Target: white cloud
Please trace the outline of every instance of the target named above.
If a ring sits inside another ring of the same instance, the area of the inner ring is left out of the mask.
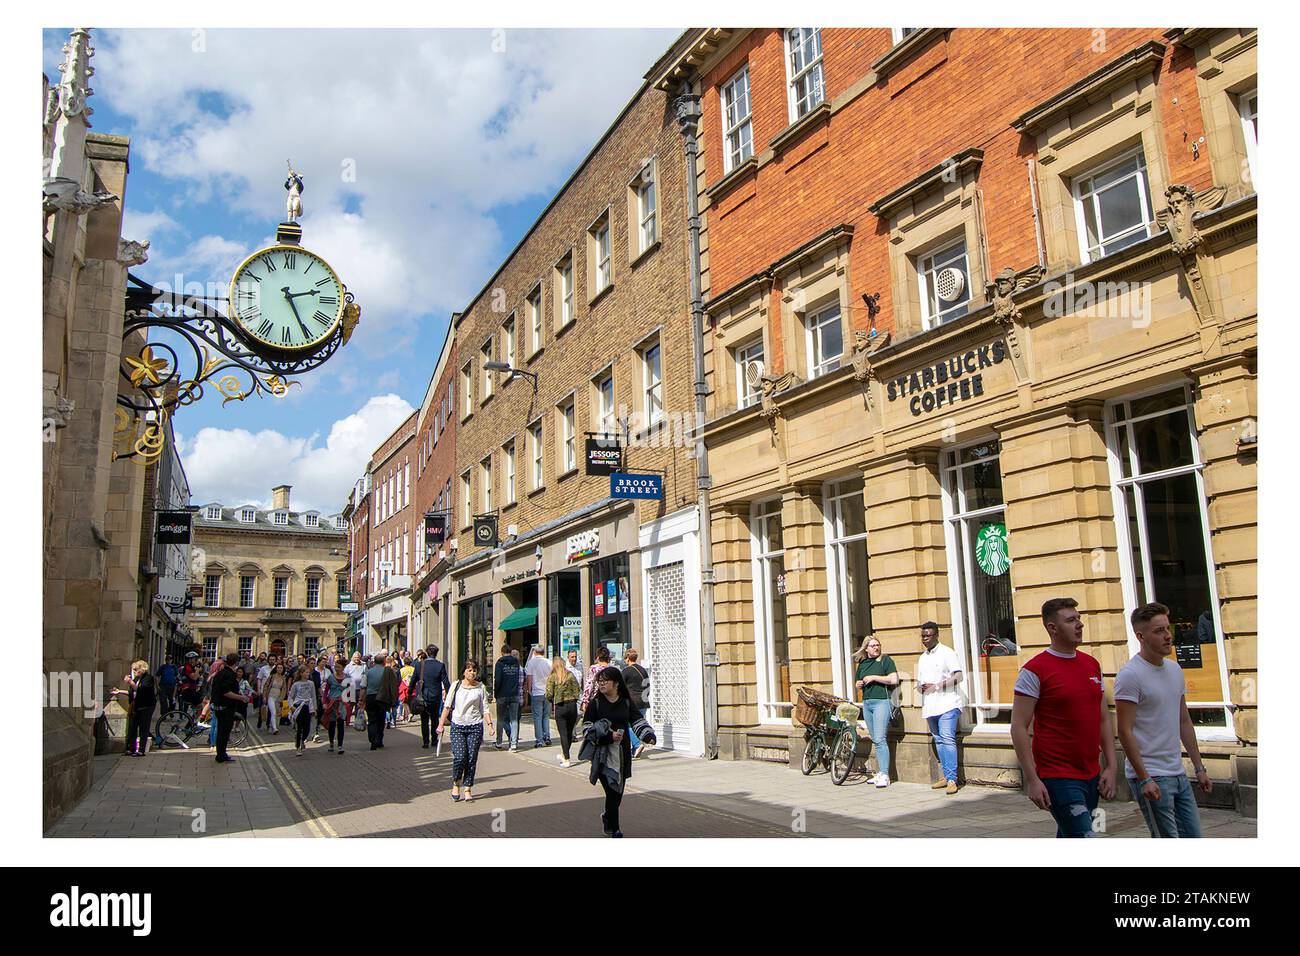
[[[176,183],[180,200],[170,213],[184,223],[186,204],[213,199],[272,226],[283,215],[285,158],[305,177],[304,244],[328,256],[363,305],[363,319],[354,341],[367,356],[391,355],[410,349],[422,319],[462,309],[499,263],[502,238],[495,215],[502,207],[550,192],[597,140],[641,82],[641,74],[672,41],[674,30],[506,30],[502,51],[489,30],[214,30],[206,30],[204,52],[195,52],[190,30],[127,30],[96,33],[96,92],[132,122],[133,159]],[[219,257],[197,258],[217,250],[193,248],[184,251],[189,272],[199,263],[225,267]]]
[[[291,484],[293,510],[319,510],[326,514],[341,511],[353,484],[373,452],[389,434],[413,412],[412,405],[393,393],[371,397],[358,411],[334,422],[323,445],[318,434],[296,438],[268,428],[254,433],[244,429],[201,428],[191,439],[177,441],[195,505],[217,500],[231,506],[252,502],[269,507],[271,486]]]
[[[161,210],[141,211],[133,208],[128,204],[124,210],[124,223],[122,233],[124,237],[135,241],[152,240],[159,234],[174,231],[181,228],[175,219]]]

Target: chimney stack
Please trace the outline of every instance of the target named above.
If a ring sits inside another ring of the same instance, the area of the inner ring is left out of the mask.
[[[272,506],[273,510],[278,510],[289,511],[290,507],[290,485],[279,485],[272,488]]]

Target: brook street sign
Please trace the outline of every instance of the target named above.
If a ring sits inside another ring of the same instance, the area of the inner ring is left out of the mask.
[[[653,474],[640,474],[616,472],[610,478],[610,495],[615,498],[663,499],[663,480],[661,476]]]

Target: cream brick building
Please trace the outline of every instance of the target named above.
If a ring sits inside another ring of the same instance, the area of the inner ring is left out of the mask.
[[[348,614],[338,608],[340,585],[346,592],[348,575],[347,524],[342,515],[291,509],[290,485],[273,488],[271,509],[263,509],[252,503],[231,506],[212,501],[199,507],[193,524],[194,567],[203,571],[193,584],[202,592],[189,614],[190,632],[206,658],[229,653],[310,654],[317,650],[343,649]]]

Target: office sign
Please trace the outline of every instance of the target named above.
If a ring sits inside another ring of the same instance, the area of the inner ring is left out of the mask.
[[[586,474],[591,475],[612,475],[621,468],[622,450],[614,439],[586,438]]]
[[[610,477],[610,495],[615,498],[646,499],[663,499],[663,477],[658,475],[615,472]]]
[[[192,513],[188,511],[161,511],[157,513],[156,544],[189,544],[191,540],[191,533]]]

